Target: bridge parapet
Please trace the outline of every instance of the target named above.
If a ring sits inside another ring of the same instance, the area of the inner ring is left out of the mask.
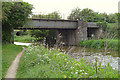
[[[47,29],[76,29],[77,27],[77,21],[69,20],[59,20],[49,19],[51,20],[45,19],[32,19],[27,22],[25,27],[23,28],[34,28]]]

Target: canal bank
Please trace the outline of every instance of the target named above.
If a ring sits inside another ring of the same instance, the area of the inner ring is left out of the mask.
[[[45,48],[44,46],[40,45],[28,46],[28,48],[26,48],[25,55],[24,53],[21,59],[17,74],[17,78],[28,78],[26,77],[33,78],[65,78],[118,78],[118,71],[112,68],[109,64],[104,66],[97,65],[91,66],[90,64],[86,64],[83,59],[78,60],[80,61],[74,61],[76,60],[72,57],[69,57],[69,55],[66,55],[65,52],[61,52],[60,49],[50,48],[48,50],[48,47]],[[70,48],[70,50],[71,50],[75,48]],[[96,65],[96,62],[95,63]]]
[[[95,61],[95,58],[97,58],[98,63],[97,61],[98,65],[100,61],[101,63],[101,65],[107,65],[109,62],[110,64],[113,68],[113,69],[117,69],[118,70],[119,69],[120,70],[118,66],[119,66],[118,63],[118,59],[120,59],[119,55],[118,57],[118,52],[116,51],[108,51],[105,55],[104,51],[98,49],[90,48],[83,47],[73,46],[62,46],[62,47],[61,51],[66,54],[70,57],[72,57],[77,61],[79,61],[82,57],[84,61],[85,59],[85,63],[91,63],[89,64],[94,65]],[[13,44],[20,45],[24,45],[28,46],[34,43],[28,43],[16,42]]]

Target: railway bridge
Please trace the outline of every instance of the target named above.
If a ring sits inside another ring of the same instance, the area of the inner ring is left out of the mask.
[[[47,29],[45,30],[49,29],[49,30],[51,29],[56,30],[56,44],[59,44],[60,42],[64,42],[65,45],[78,45],[80,41],[90,39],[93,35],[95,39],[96,38],[100,38],[98,37],[100,36],[102,32],[102,28],[101,26],[97,26],[96,23],[90,22],[87,23],[81,20],[64,20],[48,19],[29,19],[27,23],[26,23],[24,27],[19,27],[14,29]]]

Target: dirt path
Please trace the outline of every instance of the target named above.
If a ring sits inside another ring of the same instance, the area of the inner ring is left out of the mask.
[[[5,78],[16,78],[17,69],[19,65],[19,61],[22,54],[25,50],[24,46],[23,49],[16,57],[12,63],[10,67],[9,67],[7,72]]]

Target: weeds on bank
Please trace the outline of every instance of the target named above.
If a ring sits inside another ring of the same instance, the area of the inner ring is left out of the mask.
[[[72,58],[68,57],[66,54],[62,53],[58,50],[45,48],[42,46],[29,46],[26,50],[24,54],[22,56],[18,70],[17,74],[17,78],[118,78],[118,72],[117,70],[113,70],[111,66],[109,64],[104,66],[101,66],[99,63],[99,67],[96,63],[95,66],[90,66],[88,62],[88,64],[85,64],[83,59],[79,60],[81,61],[76,61]]]
[[[95,40],[93,39],[91,40],[82,41],[78,44],[81,46],[83,46],[91,48],[104,49],[106,46],[106,40],[108,42],[107,47],[108,50],[111,50],[118,51],[118,40],[110,39],[107,40],[103,39]]]

